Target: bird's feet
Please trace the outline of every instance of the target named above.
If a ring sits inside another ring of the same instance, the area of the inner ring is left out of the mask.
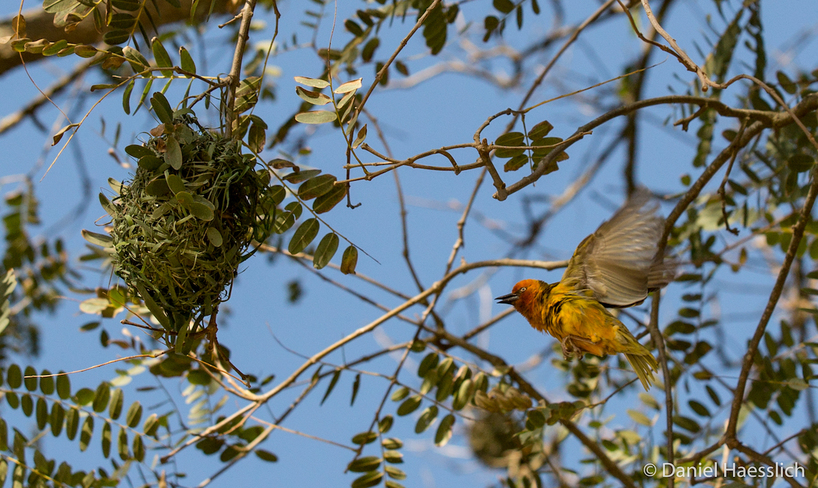
[[[598,344],[600,341],[595,341],[582,337],[574,335],[566,335],[560,342],[564,358],[566,361],[571,359],[572,357],[577,356],[581,360],[585,351],[577,343],[592,345]]]

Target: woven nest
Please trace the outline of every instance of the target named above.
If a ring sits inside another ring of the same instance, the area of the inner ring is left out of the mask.
[[[240,143],[211,132],[199,126],[195,119],[189,117],[171,127],[161,126],[153,131],[154,136],[141,146],[129,146],[126,151],[140,161],[132,180],[123,182],[120,193],[108,210],[112,215],[113,262],[116,273],[130,286],[139,291],[155,316],[160,306],[166,317],[158,317],[165,327],[177,331],[193,319],[199,325],[227,295],[227,288],[237,274],[238,267],[254,250],[249,247],[254,238],[261,242],[269,235],[270,219],[274,205],[269,209],[267,194],[269,175],[266,170],[255,170],[255,158],[241,153]]]

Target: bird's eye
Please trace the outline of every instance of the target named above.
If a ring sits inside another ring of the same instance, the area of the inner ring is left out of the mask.
[[[526,287],[523,287],[519,289],[518,292],[519,293],[525,292],[526,291]]]

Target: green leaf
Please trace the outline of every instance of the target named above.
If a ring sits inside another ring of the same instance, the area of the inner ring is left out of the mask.
[[[27,366],[25,369],[24,378],[24,384],[27,390],[31,392],[36,391],[38,382],[37,374],[37,370],[31,366]]]
[[[76,398],[75,400],[78,405],[89,405],[94,399],[94,395],[95,395],[94,391],[88,388],[83,388],[76,392]]]
[[[358,148],[361,143],[366,139],[367,133],[367,126],[365,123],[364,125],[359,131],[355,139],[352,144],[352,148],[354,149]]]
[[[637,423],[648,427],[652,427],[653,423],[646,415],[641,412],[632,409],[628,409],[627,413],[631,419]]]
[[[305,221],[298,227],[288,245],[288,251],[292,254],[297,254],[303,251],[314,239],[317,235],[320,227],[320,224],[317,219],[312,218]]]
[[[236,91],[236,102],[234,108],[235,113],[238,114],[242,113],[252,108],[258,102],[258,94],[261,87],[261,78],[256,76],[252,76],[241,81],[237,90]]]
[[[329,263],[338,249],[339,241],[339,237],[334,233],[328,233],[321,240],[315,252],[313,260],[313,266],[317,269],[322,269]]]
[[[117,420],[121,414],[123,406],[124,400],[124,396],[122,390],[118,388],[116,388],[111,396],[111,399],[109,405],[109,415],[112,420]]]
[[[814,166],[815,162],[814,158],[806,154],[799,153],[792,156],[788,159],[788,165],[791,170],[797,172],[805,172],[810,170]]]
[[[53,402],[48,422],[51,426],[52,435],[55,437],[59,437],[61,433],[64,424],[65,416],[65,410],[58,402]]]
[[[352,92],[362,87],[362,77],[342,84],[333,91],[336,94],[342,94]]]
[[[534,126],[528,133],[529,138],[533,140],[541,139],[547,136],[549,132],[553,129],[553,125],[547,121],[542,121]]]
[[[223,238],[220,232],[214,227],[209,227],[206,231],[206,235],[210,243],[215,247],[220,247],[223,243]]]
[[[134,437],[132,445],[133,456],[137,461],[142,462],[145,456],[145,451],[144,442],[141,435],[137,434]]]
[[[392,450],[399,449],[403,447],[403,442],[396,438],[387,438],[382,440],[382,446],[388,450]]]
[[[804,379],[795,377],[797,378],[792,378],[788,379],[785,383],[786,386],[794,390],[799,391],[809,388],[809,385]]]
[[[55,389],[54,378],[49,370],[46,369],[41,372],[40,385],[40,391],[44,394],[48,396],[52,395]]]
[[[295,115],[295,121],[305,124],[321,124],[335,121],[337,119],[337,115],[334,111],[315,110],[317,111],[302,112]]]
[[[514,3],[510,0],[494,0],[493,5],[497,10],[504,14],[508,14],[513,11],[515,7]]]
[[[150,64],[146,58],[137,50],[129,46],[125,46],[123,49],[123,54],[126,59],[135,73],[140,73],[146,70],[150,67]]]
[[[429,371],[438,366],[440,357],[437,352],[432,351],[427,354],[421,361],[418,366],[417,375],[422,378],[426,376]]]
[[[264,150],[264,147],[266,143],[266,134],[265,130],[266,124],[262,125],[254,120],[250,126],[248,132],[248,145],[253,152],[258,153]]]
[[[90,243],[96,245],[103,247],[112,247],[112,239],[109,235],[96,233],[88,231],[84,229],[81,232],[84,239]]]
[[[136,11],[140,9],[142,3],[137,0],[112,0],[112,4],[116,9],[126,11]]]
[[[364,63],[367,63],[371,61],[373,57],[375,52],[380,44],[380,39],[377,37],[372,37],[365,45],[361,52],[361,58]]]
[[[65,374],[61,374],[56,377],[56,390],[58,394],[59,398],[64,400],[70,398],[71,394],[71,389],[69,375]],[[61,370],[60,373],[64,373]]]
[[[366,432],[360,433],[352,437],[352,444],[362,445],[371,443],[375,441],[378,437],[377,433],[370,431]]]
[[[110,456],[110,451],[112,440],[112,431],[111,424],[106,421],[103,423],[101,445],[103,454],[106,458]]]
[[[499,136],[495,142],[495,146],[525,146],[524,140],[525,136],[520,132],[510,132]],[[494,155],[499,158],[510,158],[524,153],[526,149],[496,149]]]
[[[126,461],[129,457],[128,438],[126,429],[120,425],[117,442],[117,450],[121,460]]]
[[[398,408],[396,412],[398,416],[405,416],[412,413],[420,407],[423,398],[419,395],[413,395],[404,400],[403,402]]]
[[[407,387],[400,387],[400,388],[393,392],[391,396],[391,400],[396,402],[401,400],[405,398],[409,395],[410,391]]]
[[[143,427],[143,432],[147,435],[154,436],[159,426],[158,417],[155,413],[149,416],[145,421]]]
[[[173,111],[168,101],[161,92],[155,92],[151,98],[151,105],[156,115],[163,124],[172,125],[173,121]]]
[[[15,392],[12,391],[5,394],[5,398],[9,405],[12,409],[17,409],[19,406],[20,401],[19,398]]]
[[[170,321],[163,311],[148,292],[142,283],[136,285],[138,291],[147,308],[148,308],[151,313],[164,328],[169,330],[173,328]]]
[[[212,221],[215,217],[215,206],[203,197],[199,195],[192,195],[193,201],[188,204],[187,207],[191,214],[199,219],[207,222]]]
[[[86,450],[91,440],[93,434],[94,426],[93,416],[89,415],[83,424],[82,429],[80,435],[80,451],[83,452]]]
[[[406,473],[403,471],[393,466],[387,466],[389,465],[383,467],[389,477],[394,479],[401,480],[406,479]],[[396,453],[399,454],[401,453]]]
[[[133,15],[129,13],[122,12],[118,12],[111,15],[108,20],[108,27],[110,28],[128,30],[132,30],[137,22],[137,18]]]
[[[387,415],[380,419],[378,425],[380,433],[387,433],[391,428],[394,422],[394,417],[391,415]]]
[[[381,458],[374,456],[367,456],[356,459],[349,463],[347,469],[352,472],[358,472],[356,473],[373,471],[379,468],[381,464]]]
[[[451,414],[447,414],[441,421],[436,432],[434,441],[437,446],[442,446],[446,445],[451,438],[453,433],[453,426],[455,422],[455,417]]]
[[[148,183],[145,188],[145,194],[152,196],[163,196],[170,192],[170,189],[165,178],[161,177],[158,177]],[[151,157],[147,157],[139,161],[142,161]],[[162,207],[161,206],[157,208],[157,212]],[[159,165],[163,164],[160,160]]]
[[[776,76],[778,81],[784,91],[791,95],[795,94],[797,90],[797,86],[783,71],[777,71]]]
[[[707,408],[701,403],[691,399],[688,403],[692,410],[699,415],[703,417],[709,417],[710,414]]]
[[[298,190],[298,195],[301,200],[309,200],[324,195],[333,189],[336,179],[335,175],[323,174],[310,179],[301,184]]]
[[[296,184],[303,182],[320,174],[322,170],[314,169],[309,170],[305,170],[295,171],[283,177],[284,180],[291,183]]]
[[[528,155],[524,154],[518,154],[510,159],[504,164],[503,168],[504,172],[508,172],[515,171],[521,168],[526,165],[529,161]]]
[[[351,485],[351,488],[366,488],[373,487],[379,484],[383,477],[383,473],[379,471],[371,471],[367,473],[354,480]]]
[[[262,460],[268,462],[278,462],[278,457],[274,453],[261,449],[257,449],[253,452]]]
[[[138,161],[138,165],[139,167],[149,171],[153,171],[161,167],[164,163],[164,159],[156,156],[155,154],[149,154],[141,157]]]
[[[349,245],[345,250],[343,254],[342,261],[340,269],[343,274],[355,274],[355,269],[357,264],[358,252],[354,245]]]
[[[299,86],[296,86],[296,92],[299,97],[304,100],[308,103],[318,106],[322,106],[332,102],[332,99],[328,96],[322,93],[315,91],[307,90]]]
[[[101,205],[108,215],[113,216],[117,213],[115,208],[104,194],[101,191],[99,194],[99,200]]]
[[[94,395],[94,399],[92,405],[93,410],[98,413],[104,411],[108,405],[109,401],[111,397],[110,388],[107,382],[102,382],[98,387]]]
[[[356,37],[360,37],[364,35],[364,31],[356,22],[351,19],[347,19],[344,23],[347,30]]]
[[[126,114],[130,114],[130,96],[135,85],[135,79],[133,79],[127,84],[123,94],[123,109]]]
[[[438,406],[432,405],[425,409],[418,419],[415,428],[415,433],[419,434],[423,432],[433,423],[437,416],[438,412]]]
[[[360,385],[361,375],[359,372],[355,377],[352,387],[352,393],[351,397],[350,406],[353,406],[359,390]]]
[[[65,424],[66,434],[69,440],[73,440],[75,438],[78,431],[80,415],[77,409],[73,407],[67,410]]]
[[[673,423],[688,431],[692,433],[697,433],[700,429],[699,424],[694,420],[690,418],[678,415],[674,415],[673,418]]]
[[[97,52],[100,52],[94,46],[86,45],[77,45],[74,49],[74,54],[82,58],[90,58],[96,55]]]
[[[41,397],[37,399],[36,408],[36,415],[35,417],[38,429],[43,430],[47,424],[49,417],[49,413],[47,403],[44,398]]]
[[[462,381],[453,401],[452,406],[454,410],[459,410],[465,407],[471,400],[474,395],[475,387],[475,383],[471,379],[467,379]]]
[[[543,137],[545,138],[538,139],[532,143],[533,151],[533,156],[536,160],[544,157],[551,153],[555,146],[563,142],[563,139],[558,137]],[[557,161],[568,159],[564,152],[558,156]]]
[[[165,171],[165,179],[168,186],[170,190],[174,195],[187,190],[186,186],[183,180],[179,175]]]
[[[179,170],[183,163],[181,146],[176,138],[172,136],[168,136],[165,141],[166,145],[166,150],[164,154],[164,160],[174,168],[172,169]]]
[[[319,405],[323,405],[326,400],[329,396],[336,385],[339,379],[341,374],[341,370],[336,370],[333,374],[327,389]]]
[[[191,56],[187,49],[182,45],[179,49],[181,64],[181,69],[190,73],[196,74],[196,67],[194,61]]]
[[[140,422],[143,410],[142,405],[138,402],[134,402],[129,408],[126,417],[126,424],[132,428],[136,428]]]
[[[339,203],[346,197],[349,186],[346,182],[343,184],[335,184],[325,193],[317,198],[313,203],[313,210],[319,214],[326,213]]]
[[[297,76],[293,78],[296,82],[304,85],[320,89],[322,89],[330,85],[330,83],[324,80]]]
[[[156,36],[151,41],[151,47],[157,67],[164,68],[173,68],[173,63],[167,51]],[[162,75],[169,78],[173,76],[173,71],[169,69],[160,71]]]
[[[20,402],[22,411],[26,416],[30,417],[33,412],[34,406],[32,397],[28,394],[22,394]]]

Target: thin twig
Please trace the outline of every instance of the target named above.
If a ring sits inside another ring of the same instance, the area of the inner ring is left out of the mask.
[[[805,227],[810,218],[815,201],[818,194],[818,173],[814,169],[811,175],[812,181],[798,220],[792,230],[792,237],[788,249],[767,303],[743,359],[738,381],[736,387],[728,424],[725,435],[726,444],[730,447],[736,449],[740,444],[736,436],[739,412],[744,400],[744,391],[753,365],[756,352],[785,285],[792,264],[804,234]]]
[[[233,126],[235,119],[235,113],[234,113],[236,93],[239,85],[243,57],[246,44],[249,37],[249,32],[254,10],[256,4],[256,0],[246,0],[240,14],[241,22],[238,33],[238,37],[228,80],[229,84],[228,88],[227,105],[225,113],[225,120],[226,122],[225,133],[228,138],[232,136]]]
[[[427,8],[425,12],[419,18],[415,24],[405,37],[400,42],[396,49],[378,72],[374,80],[356,108],[356,111],[351,120],[356,120],[375,88],[381,81],[391,65],[403,49],[432,12],[441,2],[441,0],[434,0]]]

